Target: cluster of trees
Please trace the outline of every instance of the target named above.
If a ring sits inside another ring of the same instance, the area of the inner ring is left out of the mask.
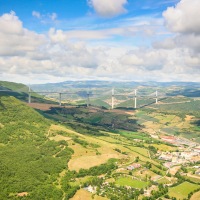
[[[133,187],[128,188],[124,186],[117,186],[113,183],[110,183],[106,185],[101,185],[100,188],[97,184],[97,194],[101,194],[101,196],[105,196],[111,200],[122,200],[138,199],[138,196],[145,193],[143,189],[139,189],[131,188]]]
[[[88,143],[87,141],[79,139],[78,137],[74,137],[73,139],[75,143],[77,143],[81,145],[86,148],[86,147],[90,146],[88,147],[96,148],[100,147],[100,145],[92,143]]]
[[[148,149],[154,154],[158,153],[157,152],[157,148],[155,148],[155,147],[150,145],[149,147],[148,145]]]
[[[101,127],[101,129],[110,130],[121,129],[135,131],[139,130],[141,127],[138,125],[137,120],[133,119],[129,119],[129,115],[112,113],[99,111],[94,113],[87,110],[83,108],[77,108],[66,108],[53,108],[49,111],[45,112],[45,113],[54,117],[63,122],[68,122],[68,125],[78,132],[85,134],[98,135],[96,136],[103,135],[102,133],[98,131],[98,128],[94,128],[94,126],[97,127]],[[79,123],[78,125],[77,127],[77,123]]]
[[[107,163],[99,165],[99,166],[92,167],[89,169],[80,169],[78,175],[77,173],[77,177],[82,177],[90,175],[95,176],[97,176],[103,174],[110,174],[112,170],[117,169],[117,167],[115,163],[115,159],[110,159]]]
[[[153,191],[151,192],[151,196],[149,197],[145,197],[141,200],[155,200],[164,195],[168,192],[168,187],[164,187],[163,184],[159,184],[158,186],[159,190],[157,191]]]
[[[92,125],[85,124],[74,122],[66,122],[65,125],[71,128],[77,132],[83,134],[88,135],[101,136],[105,136],[105,134],[104,134],[98,130],[98,127],[90,126]]]
[[[149,169],[153,168],[152,167],[152,163],[151,163],[148,161],[147,161],[144,166],[145,167]]]
[[[115,148],[114,150],[122,154],[127,155],[129,153],[119,150],[121,149]]]

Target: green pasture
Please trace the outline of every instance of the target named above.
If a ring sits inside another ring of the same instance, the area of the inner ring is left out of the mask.
[[[123,186],[130,186],[135,188],[139,188],[139,189],[147,187],[149,183],[147,182],[142,181],[133,179],[128,177],[122,177],[118,179],[117,179],[115,183],[118,185]]]
[[[181,183],[180,185],[170,188],[169,187],[169,191],[168,193],[170,197],[175,197],[180,200],[187,199],[188,194],[193,191],[199,188],[200,188],[200,186],[192,183],[186,182]]]

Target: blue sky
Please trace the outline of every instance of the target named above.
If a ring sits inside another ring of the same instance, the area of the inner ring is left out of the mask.
[[[200,4],[199,0],[117,0],[45,0],[0,0],[0,64],[1,68],[0,79],[5,80],[13,80],[25,83],[29,82],[33,83],[44,82],[56,82],[68,80],[92,79],[105,80],[128,80],[143,81],[185,81],[190,80],[199,81],[200,65],[199,55],[200,43],[200,20],[194,20],[200,18],[198,8]]]
[[[58,1],[50,0],[12,0],[0,0],[0,14],[8,13],[13,10],[19,18],[19,19],[23,21],[24,27],[39,32],[43,31],[47,31],[51,27],[61,28],[65,30],[81,28],[93,29],[97,29],[101,27],[116,26],[117,22],[130,18],[145,16],[149,16],[160,17],[162,13],[167,7],[175,5],[179,0],[162,0],[164,1],[156,0],[145,0],[141,1],[137,0],[128,0],[124,7],[128,11],[121,15],[117,15],[114,17],[106,17],[100,16],[96,14],[93,8],[89,5],[87,0],[75,0],[71,1],[67,0],[56,0]],[[47,23],[42,23],[33,16],[33,10],[41,14],[41,18]],[[48,16],[52,15],[52,13],[56,13],[57,16],[56,21],[52,22]]]

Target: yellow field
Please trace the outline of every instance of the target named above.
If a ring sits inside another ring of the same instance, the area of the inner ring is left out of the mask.
[[[82,146],[79,144],[73,142],[73,141],[69,141],[71,142],[68,142],[70,149],[71,147],[74,151],[74,155],[73,153],[72,158],[75,158],[86,155],[88,156],[92,156],[96,155],[96,151],[93,149],[86,148]]]
[[[61,131],[59,130],[65,131],[67,135],[72,136],[74,135],[78,136],[81,140],[85,140],[89,143],[97,144],[101,147],[95,148],[94,148],[87,146],[87,148],[77,143],[73,142],[73,140],[68,140],[69,147],[73,149],[74,150],[74,154],[73,154],[71,159],[68,164],[69,169],[78,171],[82,168],[84,169],[88,169],[94,166],[97,166],[101,164],[105,163],[111,158],[123,159],[124,158],[130,162],[133,162],[138,155],[140,159],[145,162],[147,161],[151,162],[155,164],[159,164],[158,163],[145,156],[148,156],[148,153],[146,149],[143,149],[138,147],[134,147],[128,146],[129,149],[125,148],[122,144],[115,144],[111,142],[116,141],[114,142],[118,141],[114,139],[106,141],[99,139],[102,137],[94,137],[86,135],[81,134],[66,128],[66,127],[58,125],[52,125],[50,130],[49,132],[49,136],[54,130],[54,139],[61,139],[60,135],[55,135],[55,131]],[[128,155],[125,155],[118,152],[113,149],[118,148],[122,151],[128,153]],[[63,137],[66,139],[70,139],[70,137]],[[101,138],[106,140],[106,137]],[[100,155],[97,155],[97,151],[98,153]],[[116,136],[119,137],[121,136]]]
[[[178,118],[176,119],[176,116],[174,115],[156,115],[155,118],[156,118],[160,121],[159,122],[163,124],[169,122],[169,123],[174,121],[175,120],[178,120]]]
[[[72,200],[108,200],[107,198],[98,196],[96,195],[93,196],[92,193],[89,192],[84,190],[85,189],[82,189],[78,190],[76,194],[75,194],[73,198],[69,199]]]
[[[64,131],[69,134],[79,136],[80,139],[86,141],[90,143],[97,144],[101,147],[94,149],[89,147],[85,148],[79,144],[73,142],[72,140],[67,143],[69,143],[69,147],[73,149],[74,153],[71,159],[68,164],[69,169],[71,170],[75,170],[77,171],[82,168],[85,169],[89,169],[90,167],[97,166],[101,164],[105,163],[111,158],[119,158],[119,159],[124,157],[125,156],[119,153],[114,150],[118,145],[114,144],[101,140],[97,139],[97,138],[85,135],[80,134],[76,132],[61,126],[56,125],[52,125],[50,130],[60,130]],[[96,155],[97,150],[100,154],[101,155]]]
[[[141,170],[139,170],[135,172],[134,173],[135,176],[141,179],[146,179],[146,175],[147,176],[152,178],[158,175],[153,172],[147,169],[144,170],[144,169]]]
[[[105,163],[111,158],[118,158],[120,157],[116,154],[103,154],[101,155],[96,155],[92,156],[82,155],[82,156],[77,158],[73,158],[69,161],[68,166],[70,170],[75,170],[77,171],[82,168],[84,169],[88,169],[94,166],[97,166],[101,164]]]
[[[181,167],[182,166],[177,166],[170,168],[169,171],[170,174],[175,175],[177,172]]]
[[[100,136],[99,139],[112,143],[116,143],[120,141],[119,140],[109,136]]]
[[[60,141],[63,140],[68,141],[72,139],[70,137],[66,137],[61,135],[57,135],[53,137],[49,137],[50,140]]]
[[[159,122],[156,122],[148,121],[142,124],[146,126],[145,127],[143,130],[144,131],[151,134],[154,134],[159,132],[159,129],[161,129],[165,127],[170,127],[185,128],[190,128],[191,126],[190,122],[192,118],[192,116],[187,116],[185,120],[183,120],[179,117],[174,115],[166,115],[155,113],[157,114],[151,114],[150,116],[155,118],[159,120]],[[167,122],[167,126],[166,124]]]
[[[143,155],[147,157],[149,157],[148,150],[144,148],[138,147],[131,147],[132,150]]]
[[[196,193],[189,199],[192,200],[196,200],[200,199],[200,191]]]
[[[130,152],[130,156],[133,157],[139,157],[140,160],[144,162],[147,162],[148,161],[153,164],[157,165],[159,164],[155,161],[149,158],[142,155],[141,156],[142,152],[141,154],[135,151],[134,150],[135,147],[128,147],[131,149]]]
[[[162,151],[174,151],[178,148],[170,146],[163,144],[151,144],[151,146],[153,146],[159,150]]]

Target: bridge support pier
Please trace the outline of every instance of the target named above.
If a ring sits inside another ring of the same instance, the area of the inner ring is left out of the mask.
[[[90,96],[89,98],[90,95],[88,91],[87,96],[87,107],[91,106],[90,105]]]
[[[111,104],[111,108],[114,109],[114,89],[113,87],[112,92]]]
[[[134,107],[136,110],[137,106],[137,90],[135,88],[135,99],[134,103],[135,103]]]
[[[28,102],[30,105],[31,101],[31,89],[29,85],[28,99]]]
[[[59,105],[62,106],[62,101],[61,103],[62,97],[62,93],[59,93]]]
[[[156,105],[158,102],[158,92],[156,90]]]
[[[29,92],[28,97],[28,102],[30,105],[31,101],[31,92]]]

